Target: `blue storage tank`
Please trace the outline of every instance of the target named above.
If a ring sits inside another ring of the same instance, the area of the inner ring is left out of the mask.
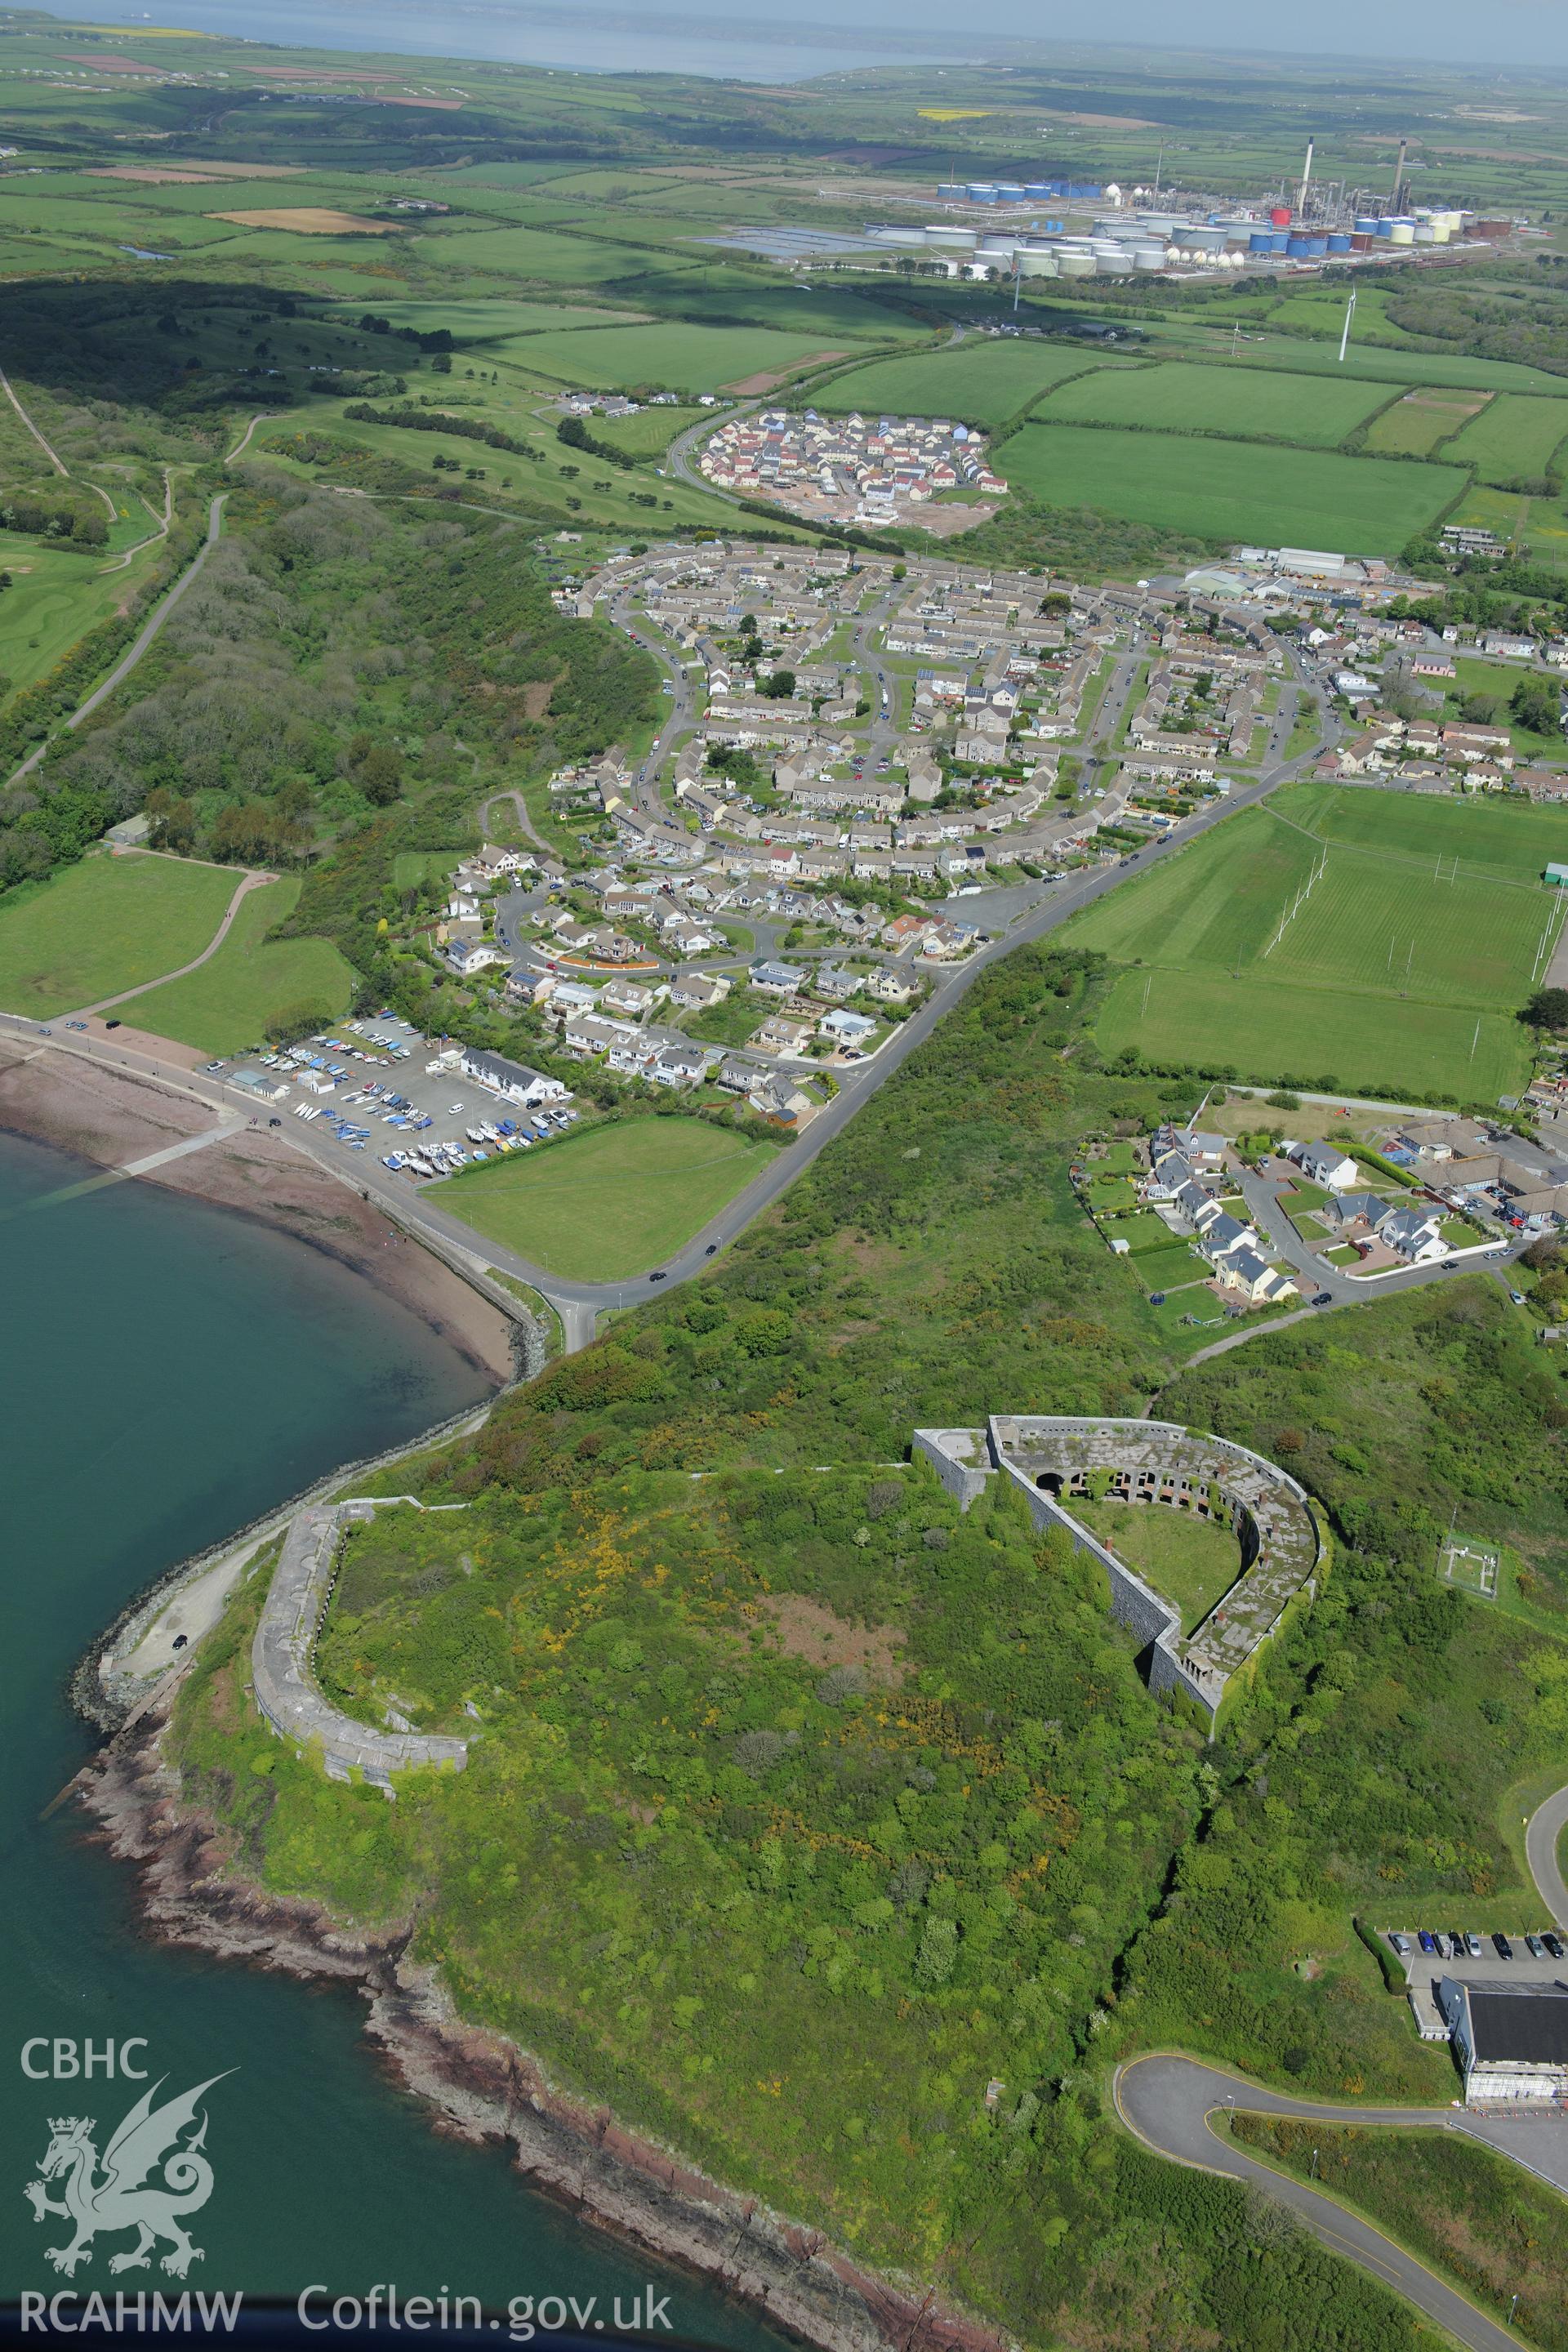
[[[1374,215],[1355,216],[1353,223],[1354,233],[1361,235],[1373,235],[1377,233],[1379,226],[1378,218]]]
[[[991,184],[970,184],[965,190],[969,201],[976,203],[995,204],[998,200],[997,189]]]
[[[1022,201],[1026,194],[1024,184],[1007,183],[996,184],[996,193],[999,200],[1013,202]]]
[[[1310,240],[1304,236],[1291,236],[1287,240],[1284,249],[1290,257],[1306,258],[1310,250]]]
[[[1273,249],[1277,253],[1286,253],[1289,243],[1290,232],[1285,229],[1273,229],[1270,233]]]
[[[1306,240],[1309,256],[1312,257],[1319,257],[1327,255],[1329,241],[1327,236],[1311,236]]]
[[[1327,250],[1331,255],[1348,254],[1351,250],[1351,236],[1346,233],[1331,233],[1327,240]]]
[[[964,184],[939,184],[936,192],[940,199],[951,201],[963,199],[966,193]]]
[[[1274,239],[1272,231],[1255,231],[1249,236],[1248,247],[1250,253],[1265,255],[1271,253],[1274,248]]]
[[[1103,194],[1103,186],[1099,184],[1068,184],[1066,193],[1070,198],[1078,200],[1099,200]]]
[[[1394,225],[1391,218],[1384,217],[1376,220],[1373,233],[1378,236],[1384,238],[1391,238]]]
[[[1025,192],[1026,196],[1032,199],[1046,197],[1054,193],[1049,183],[1026,184]]]

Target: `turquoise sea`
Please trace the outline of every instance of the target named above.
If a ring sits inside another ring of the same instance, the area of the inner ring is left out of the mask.
[[[68,2225],[34,2220],[21,2192],[45,2151],[51,2116],[92,2115],[100,2148],[142,2085],[71,2074],[31,2080],[20,2063],[54,2065],[53,2046],[145,2040],[144,2064],[174,2093],[222,2075],[205,2101],[215,2188],[192,2231],[204,2253],[187,2284],[291,2300],[312,2283],[352,2295],[389,2281],[405,2295],[449,2290],[502,2308],[514,2295],[595,2297],[605,2317],[656,2280],[675,2334],[750,2352],[772,2352],[779,2340],[725,2299],[633,2256],[524,2187],[500,2155],[438,2138],[421,2107],[385,2076],[361,2035],[359,1998],[156,1944],[139,1934],[130,1872],[87,1841],[74,1805],[41,1816],[95,1743],[67,1701],[67,1681],[81,1652],[131,1597],[170,1565],[224,1536],[340,1463],[399,1442],[483,1395],[481,1378],[414,1317],[320,1254],[226,1211],[131,1182],[56,1201],[88,1171],[59,1152],[0,1134],[0,1445],[5,1466],[0,1644],[5,1769],[0,1779],[0,2009],[8,2027],[7,2095],[0,2104],[0,2301],[66,2284],[44,2259]],[[130,2240],[104,2240],[76,2288],[172,2287],[157,2269],[111,2280],[107,2261]]]

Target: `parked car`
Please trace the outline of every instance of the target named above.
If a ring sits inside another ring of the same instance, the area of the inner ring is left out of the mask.
[[[1526,1935],[1525,1940],[1531,1958],[1541,1961],[1546,1957],[1544,1945],[1542,1938],[1531,1932]]]
[[[1466,1953],[1472,1958],[1482,1958],[1483,1948],[1480,1937],[1473,1932],[1467,1932],[1464,1938]]]
[[[1402,1958],[1407,1957],[1410,1949],[1409,1940],[1405,1935],[1394,1931],[1388,1935],[1388,1941],[1393,1951]]]
[[[1324,1290],[1314,1295],[1310,1303],[1315,1307],[1325,1307],[1333,1303],[1331,1291]]]
[[[1525,1302],[1523,1294],[1514,1289],[1510,1289],[1510,1302],[1517,1306],[1523,1306]]]
[[[1512,1948],[1508,1937],[1500,1930],[1493,1934],[1491,1939],[1494,1949],[1500,1959],[1511,1960],[1514,1957]]]
[[[1431,1931],[1423,1929],[1418,1931],[1418,1940],[1421,1950],[1427,1954],[1435,1954],[1437,1948],[1436,1940]]]
[[[1457,1958],[1463,1957],[1465,1952],[1465,1939],[1462,1931],[1451,1929],[1447,1931],[1451,1953]]]
[[[1561,1938],[1553,1932],[1549,1930],[1543,1933],[1542,1940],[1549,1956],[1554,1960],[1560,1961],[1565,1958],[1565,1948]]]

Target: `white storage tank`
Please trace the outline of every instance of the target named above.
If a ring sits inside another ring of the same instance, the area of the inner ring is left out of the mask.
[[[1018,275],[1025,278],[1055,278],[1058,274],[1058,262],[1056,256],[1048,252],[1032,248],[1020,251],[1016,258]]]
[[[1410,220],[1395,220],[1391,224],[1390,232],[1391,241],[1396,246],[1412,246],[1415,239],[1415,224]]]
[[[932,248],[973,252],[978,244],[979,233],[975,228],[942,224],[927,226],[924,231],[924,243]]]
[[[1067,250],[1058,256],[1058,273],[1060,277],[1080,278],[1095,274],[1095,260],[1092,253]]]
[[[1132,256],[1135,269],[1156,271],[1163,269],[1167,264],[1164,247],[1157,243],[1137,245],[1134,248]]]

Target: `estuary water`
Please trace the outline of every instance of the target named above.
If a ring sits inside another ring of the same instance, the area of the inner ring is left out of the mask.
[[[384,2281],[407,2294],[470,2294],[494,2308],[519,2295],[595,2296],[606,2321],[655,2281],[675,2333],[749,2352],[777,2352],[778,2339],[726,2300],[622,2250],[525,2188],[500,2155],[437,2138],[420,2105],[385,2079],[361,2037],[358,1997],[155,1945],[138,1933],[130,1871],[88,1843],[75,1806],[43,1814],[95,1743],[67,1701],[66,1679],[89,1641],[152,1579],[344,1461],[395,1444],[483,1395],[481,1378],[412,1315],[318,1253],[229,1212],[132,1182],[57,1200],[89,1171],[55,1150],[0,1134],[0,1461],[5,1465],[1,1601],[0,1991],[6,2092],[0,2103],[0,2300],[66,2285],[44,2256],[68,2231],[59,2218],[36,2223],[21,2192],[44,2154],[51,2116],[92,2115],[100,2150],[142,2085],[25,2071],[55,2065],[53,2045],[145,2040],[138,2063],[168,2079],[164,2097],[222,2075],[205,2101],[215,2189],[191,2229],[203,2252],[186,2284],[293,2301],[310,2284],[355,2295]],[[175,2286],[157,2269],[110,2278],[108,2260],[131,2240],[105,2239],[73,2282],[78,2290]]]

